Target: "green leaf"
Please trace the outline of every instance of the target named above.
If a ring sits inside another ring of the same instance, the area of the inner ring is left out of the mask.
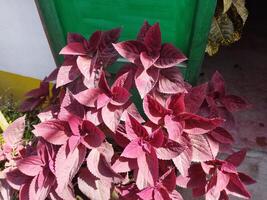
[[[233,0],[223,0],[223,14],[227,12],[230,8],[232,4]]]
[[[1,111],[0,112],[0,127],[2,131],[5,131],[8,126],[9,126],[9,124]]]
[[[209,40],[213,42],[225,44],[227,44],[234,40],[233,39],[234,27],[232,22],[230,19],[227,14],[223,14],[218,17],[219,18],[214,18],[212,23],[210,32],[209,36]]]
[[[243,23],[243,25],[244,25],[247,19],[248,15],[248,11],[245,6],[245,0],[232,0],[233,6],[236,8],[237,12],[242,19]]]

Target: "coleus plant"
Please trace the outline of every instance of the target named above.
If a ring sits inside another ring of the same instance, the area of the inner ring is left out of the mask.
[[[116,43],[119,37],[120,29],[115,29],[108,31],[97,31],[87,40],[79,34],[69,34],[67,44],[60,53],[64,55],[64,63],[42,81],[39,88],[29,92],[21,107],[22,111],[42,110],[38,115],[40,123],[34,126],[32,141],[26,145],[23,141],[23,118],[16,120],[4,134],[5,143],[1,147],[1,159],[5,164],[0,186],[3,199],[8,199],[17,189],[19,199],[41,200],[50,199],[63,199],[68,200],[77,199],[106,200],[110,199],[139,200],[183,200],[182,196],[179,192],[179,187],[192,189],[194,196],[204,196],[208,200],[225,200],[231,195],[246,198],[251,198],[244,184],[254,183],[253,179],[236,169],[245,157],[245,150],[234,153],[232,147],[234,140],[230,133],[233,128],[233,118],[231,113],[247,107],[247,103],[239,97],[226,94],[222,76],[217,71],[210,82],[194,87],[184,81],[177,65],[186,60],[186,56],[171,44],[162,42],[159,24],[150,25],[145,22],[135,40]],[[130,61],[117,72],[115,78],[107,71],[120,55]],[[132,99],[131,91],[136,88],[139,94],[143,110],[138,110]],[[233,154],[224,160],[220,159],[220,152],[226,149]],[[49,89],[49,84],[55,80],[55,85],[51,93]],[[11,151],[15,150],[17,156],[9,156]]]

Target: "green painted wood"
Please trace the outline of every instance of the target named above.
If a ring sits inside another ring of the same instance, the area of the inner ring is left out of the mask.
[[[87,37],[96,30],[107,30],[116,27],[122,27],[123,31],[120,40],[136,39],[137,32],[144,21],[148,19],[149,23],[159,22],[161,26],[163,41],[172,43],[183,51],[189,57],[187,69],[182,69],[186,79],[192,83],[197,79],[203,57],[208,34],[214,9],[216,4],[216,0],[125,0],[40,0],[36,0],[44,24],[46,28],[51,47],[58,63],[60,63],[60,57],[58,53],[65,44],[67,32],[75,32],[80,33]]]
[[[202,63],[208,38],[208,36],[215,9],[217,2],[217,0],[199,0],[196,8],[192,33],[191,43],[190,44],[188,56],[189,58],[188,63],[188,67],[185,72],[185,79],[189,81],[191,84],[195,85],[197,82],[201,68]]]

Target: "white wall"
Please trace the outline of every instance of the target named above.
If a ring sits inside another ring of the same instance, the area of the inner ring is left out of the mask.
[[[52,71],[55,66],[55,64],[43,29],[41,23],[34,0],[0,0],[0,70],[37,78],[42,79],[46,75]]]

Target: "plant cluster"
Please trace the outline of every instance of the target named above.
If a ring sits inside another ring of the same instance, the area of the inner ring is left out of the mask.
[[[29,92],[21,107],[22,112],[32,112],[37,108],[42,110],[38,115],[40,123],[34,126],[33,139],[26,146],[23,141],[25,122],[25,116],[16,119],[3,133],[4,143],[1,148],[1,160],[6,163],[0,179],[0,197],[10,200],[15,190],[19,191],[19,199],[24,200],[61,199],[70,200],[78,198],[96,200],[120,199],[125,200],[183,200],[182,195],[177,191],[178,186],[192,189],[194,196],[205,196],[207,200],[227,200],[229,194],[245,198],[251,197],[244,185],[254,183],[253,179],[243,173],[237,171],[237,167],[245,157],[246,151],[234,152],[231,146],[234,140],[230,133],[233,128],[233,112],[246,108],[248,104],[239,97],[226,93],[223,79],[217,71],[209,82],[193,87],[185,82],[176,65],[186,60],[186,56],[171,44],[162,42],[159,24],[149,25],[146,21],[140,31],[136,40],[117,42],[121,30],[95,31],[88,40],[79,34],[69,34],[67,44],[60,52],[64,57],[64,63],[41,82],[40,87]],[[129,61],[116,74],[115,79],[107,70],[120,56]],[[131,92],[137,89],[143,109],[138,110],[132,100]],[[218,158],[219,152],[230,152],[230,156],[224,160]],[[53,90],[49,91],[49,82],[56,81]]]

